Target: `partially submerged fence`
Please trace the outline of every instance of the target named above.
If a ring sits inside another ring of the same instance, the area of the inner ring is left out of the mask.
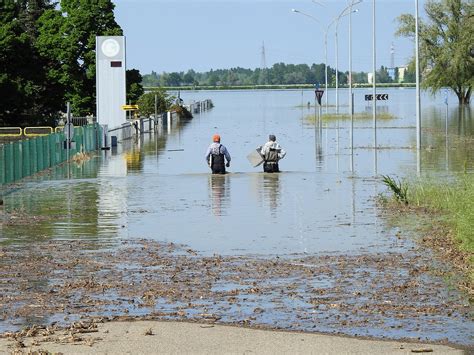
[[[170,132],[172,125],[179,121],[179,114],[175,111],[169,111],[157,114],[152,117],[142,117],[130,120],[120,126],[108,130],[108,134],[110,134],[112,142],[112,146],[118,141],[126,140],[141,134],[155,131],[159,131],[165,127]],[[204,112],[212,108],[213,106],[212,100],[208,99],[202,101],[192,102],[188,105],[183,106],[188,109],[188,111],[195,114]]]
[[[213,106],[212,100],[208,99],[205,100],[196,102],[192,102],[188,105],[185,105],[186,108],[192,113],[201,113],[202,111],[206,111],[212,108]]]
[[[64,162],[68,159],[68,152],[65,148],[65,144],[66,138],[64,132],[58,132],[50,134],[0,145],[0,183],[3,184],[14,182],[43,170]],[[96,150],[100,148],[102,143],[102,129],[98,124],[79,127],[75,127],[72,141],[75,143],[69,151],[69,158],[79,152],[87,152]]]

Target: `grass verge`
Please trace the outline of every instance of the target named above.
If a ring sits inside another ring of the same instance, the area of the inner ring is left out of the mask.
[[[447,184],[429,181],[417,182],[412,185],[408,194],[408,202],[416,206],[422,207],[441,212],[445,218],[445,222],[453,229],[455,237],[458,241],[462,249],[470,253],[474,252],[474,174],[466,174],[459,177],[451,183]]]
[[[458,282],[458,286],[474,298],[474,174],[464,174],[448,182],[439,182],[428,180],[420,180],[404,184],[405,188],[406,200],[402,201],[398,198],[393,186],[384,181],[394,195],[393,200],[384,200],[384,206],[399,212],[399,216],[416,214],[427,222],[428,228],[423,229],[422,243],[431,248],[440,256],[442,260],[453,265],[454,269],[466,276],[462,281]]]
[[[340,114],[330,113],[323,113],[321,117],[323,121],[329,121],[346,120],[350,119],[350,115],[347,113]],[[372,112],[360,112],[353,115],[354,120],[370,120],[374,118]],[[389,120],[397,118],[392,114],[388,112],[377,113],[377,119],[382,120]],[[308,122],[315,122],[316,118],[314,114],[310,114],[306,118]]]

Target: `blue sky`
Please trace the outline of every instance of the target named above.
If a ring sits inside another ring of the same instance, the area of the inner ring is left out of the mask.
[[[234,67],[255,68],[261,66],[262,41],[265,43],[265,56],[267,67],[279,62],[298,64],[324,63],[324,32],[328,25],[342,10],[347,4],[347,0],[319,0],[324,6],[318,5],[309,0],[173,0],[115,0],[116,7],[115,11],[116,19],[123,29],[127,40],[127,67],[139,69],[143,75],[153,70],[159,73],[192,69],[199,71]],[[393,41],[395,49],[395,66],[406,64],[413,52],[413,41],[394,36],[397,26],[396,17],[403,13],[415,13],[415,0],[376,0],[377,67],[390,65],[390,48]],[[354,71],[372,71],[372,0],[364,0],[357,7],[360,11],[352,16],[352,32],[353,44],[352,59]],[[349,57],[349,19],[347,15],[340,21],[338,33],[339,41],[339,70],[344,71],[348,69]],[[335,53],[334,26],[328,32],[328,65],[335,68]],[[320,22],[305,16],[291,12],[292,7],[313,16]],[[424,0],[419,0],[420,17],[424,15],[423,8]]]

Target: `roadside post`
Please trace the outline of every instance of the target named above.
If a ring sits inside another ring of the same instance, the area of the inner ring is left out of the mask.
[[[131,121],[132,115],[132,110],[135,115],[139,109],[139,106],[135,104],[129,104],[127,105],[123,105],[122,104],[121,109],[127,112],[127,114],[130,118]],[[138,121],[140,120],[135,120],[132,122],[128,121],[130,125],[135,128],[135,132],[138,136],[139,131],[138,126]],[[114,143],[116,143],[117,139],[115,136]]]
[[[71,141],[74,135],[74,127],[71,121],[71,113],[70,102],[67,102],[67,110],[66,123],[64,127],[64,131],[66,138],[65,145],[64,143],[67,153],[67,155],[68,179],[70,174],[69,167],[70,153],[71,145]]]
[[[374,173],[377,174],[377,133],[376,104],[378,100],[382,100],[384,101],[389,99],[389,95],[387,94],[376,94],[374,88],[374,94],[366,94],[365,97],[365,101],[371,101],[372,103],[373,117],[373,126],[374,140],[373,144],[374,154]],[[375,83],[375,74],[373,79]]]
[[[448,127],[448,117],[449,113],[448,106],[448,97],[449,93],[448,89],[445,89],[445,97],[444,102],[446,106],[445,119],[445,152],[446,168],[447,172],[449,168],[449,146]]]
[[[157,96],[155,93],[154,98],[154,109],[155,113],[154,116],[155,120],[154,124],[156,125],[154,127],[155,131],[158,123],[157,104]]]
[[[317,151],[316,153],[317,159],[321,161],[322,159],[322,121],[321,117],[322,105],[321,103],[324,92],[324,90],[319,89],[319,86],[315,91],[315,100],[319,104],[318,117],[318,122],[315,122],[315,131],[315,133],[317,129],[317,138],[318,136],[316,147]],[[318,126],[316,126],[317,123]],[[316,106],[315,109],[316,111]],[[315,135],[316,137],[316,132]]]
[[[324,90],[318,89],[316,89],[315,92],[316,99],[319,105],[318,119],[319,123],[319,127],[320,129],[322,125],[321,124],[321,101],[324,94]]]

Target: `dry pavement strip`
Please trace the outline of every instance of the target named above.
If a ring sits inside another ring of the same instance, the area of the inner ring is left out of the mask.
[[[66,341],[62,343],[54,341],[54,336],[52,342],[43,342],[38,338],[24,338],[22,343],[26,346],[22,349],[15,348],[15,341],[0,338],[0,353],[11,353],[16,349],[15,354],[27,353],[42,350],[52,353],[73,354],[183,354],[319,354],[410,354],[415,353],[464,354],[463,350],[453,348],[449,346],[395,341],[383,341],[360,339],[327,335],[291,332],[259,330],[231,326],[176,322],[148,321],[136,321],[132,322],[112,322],[99,324],[98,332],[84,335],[83,340],[75,343]],[[58,341],[62,336],[55,336]],[[37,345],[31,346],[34,341]]]

